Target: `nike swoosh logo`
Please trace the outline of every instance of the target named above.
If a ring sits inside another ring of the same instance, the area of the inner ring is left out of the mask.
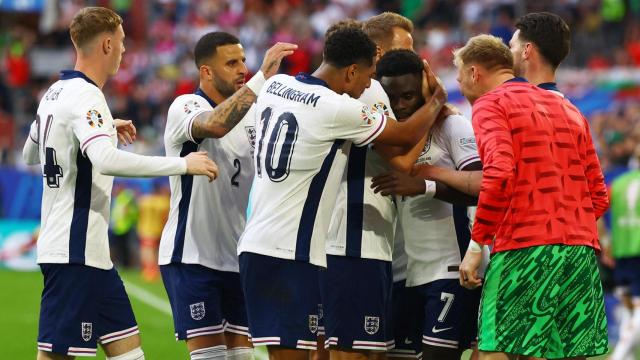
[[[432,331],[434,334],[437,333],[452,329],[454,327],[450,327],[438,329],[434,326],[432,329]]]
[[[412,344],[412,342],[409,338],[405,338],[404,343],[405,344]]]

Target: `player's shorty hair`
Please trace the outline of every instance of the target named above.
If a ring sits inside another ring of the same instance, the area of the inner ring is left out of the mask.
[[[465,46],[454,51],[454,65],[459,68],[467,64],[477,64],[482,66],[491,71],[502,69],[513,69],[513,57],[511,51],[500,38],[490,35],[483,34],[472,37],[467,42]]]
[[[78,49],[82,48],[86,45],[98,35],[104,32],[114,33],[122,23],[122,19],[118,14],[111,10],[103,7],[87,7],[80,10],[73,18],[70,25],[70,34],[72,41]]]
[[[376,78],[400,76],[408,74],[421,74],[424,68],[423,63],[419,56],[414,51],[403,49],[396,50],[392,50],[387,52],[381,57],[376,66]]]
[[[224,32],[216,31],[218,32],[211,32],[206,34],[199,39],[194,50],[194,55],[196,66],[199,68],[205,60],[209,59],[215,55],[218,47],[228,45],[240,44],[240,40],[234,35]]]
[[[343,27],[337,29],[328,36],[325,42],[323,54],[323,61],[337,68],[343,68],[353,64],[363,64],[370,67],[373,63],[373,59],[376,54],[376,45],[361,29],[353,27]]]
[[[566,57],[570,50],[570,41],[571,35],[569,27],[561,17],[555,14],[546,12],[538,12],[524,15],[516,22],[515,27],[520,30],[519,39],[526,42],[532,42],[539,50],[543,57],[555,70]]]
[[[413,31],[413,23],[407,18],[399,14],[391,12],[385,12],[372,17],[363,23],[363,30],[376,44],[380,44],[385,47],[389,47],[393,38],[393,33],[392,31],[395,26],[405,30],[411,34]]]
[[[353,28],[362,29],[363,27],[363,23],[357,20],[349,18],[345,19],[337,22],[333,24],[326,30],[325,35],[325,40],[332,34],[337,30],[343,28]]]

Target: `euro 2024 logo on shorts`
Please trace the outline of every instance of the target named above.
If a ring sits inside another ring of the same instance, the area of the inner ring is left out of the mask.
[[[90,341],[92,337],[92,323],[86,322],[82,322],[81,325],[81,333],[82,339],[86,342]]]
[[[191,304],[190,307],[190,313],[191,317],[195,320],[200,320],[204,318],[205,314],[205,306],[204,302],[198,302],[200,303]]]
[[[101,114],[96,110],[89,110],[86,115],[86,120],[87,118],[88,123],[91,127],[95,127],[96,126],[100,128],[103,124],[103,120]]]
[[[376,316],[365,316],[364,319],[364,329],[367,334],[372,335],[376,334],[378,332],[380,324],[380,318]]]

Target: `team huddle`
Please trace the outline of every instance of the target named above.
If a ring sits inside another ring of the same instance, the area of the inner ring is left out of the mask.
[[[270,359],[458,359],[469,348],[481,359],[550,358],[582,358],[604,354],[608,348],[602,289],[595,258],[599,245],[595,221],[608,209],[608,197],[586,118],[556,89],[555,70],[569,52],[569,28],[557,15],[536,12],[521,17],[509,46],[491,35],[476,35],[454,54],[460,88],[473,107],[471,121],[447,103],[447,92],[428,64],[413,51],[412,21],[393,13],[383,13],[365,21],[343,20],[326,31],[322,64],[311,74],[277,75],[280,62],[298,48],[295,44],[278,43],[267,51],[260,71],[245,83],[248,72],[241,42],[231,34],[216,31],[202,36],[193,50],[200,81],[195,93],[178,96],[169,108],[164,136],[166,157],[141,156],[117,149],[117,144],[134,142],[136,133],[131,121],[113,119],[100,88],[116,73],[125,49],[121,18],[109,9],[93,7],[80,10],[69,27],[78,56],[74,71],[64,71],[43,97],[22,154],[28,164],[41,164],[44,188],[38,258],[44,277],[38,340],[38,359],[62,359],[95,355],[99,343],[110,360],[144,360],[137,324],[123,285],[110,259],[107,234],[113,176],[170,176],[170,213],[160,241],[159,265],[173,315],[176,340],[184,340],[192,359],[252,360],[254,346],[267,345]]]

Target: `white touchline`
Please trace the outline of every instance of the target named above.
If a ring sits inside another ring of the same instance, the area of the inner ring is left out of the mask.
[[[172,315],[171,308],[169,302],[134,284],[128,281],[123,280],[127,293],[133,297],[146,304],[168,315]]]

